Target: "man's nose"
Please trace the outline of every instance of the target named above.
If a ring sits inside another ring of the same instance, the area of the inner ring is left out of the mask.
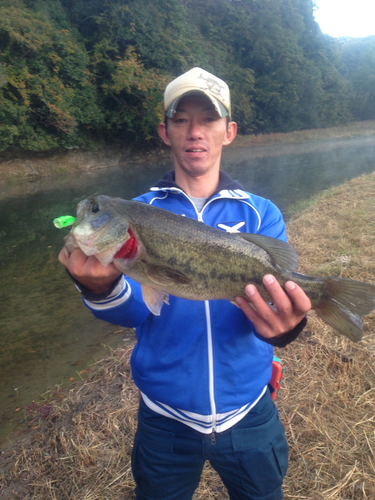
[[[190,124],[189,131],[189,139],[194,140],[196,140],[202,138],[203,132],[202,133],[202,128],[200,122],[197,120],[192,120]]]

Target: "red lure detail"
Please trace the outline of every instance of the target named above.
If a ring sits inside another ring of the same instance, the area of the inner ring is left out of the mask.
[[[126,258],[131,258],[135,253],[137,249],[137,245],[136,240],[131,230],[129,228],[128,233],[130,237],[130,238],[120,249],[114,256],[115,259]]]

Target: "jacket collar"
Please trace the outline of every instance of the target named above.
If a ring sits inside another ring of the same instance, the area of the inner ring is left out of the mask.
[[[244,192],[244,187],[236,180],[232,180],[230,176],[224,171],[219,171],[219,185],[217,189],[210,198],[214,198],[215,196],[219,195],[219,197],[240,198],[248,198],[248,194]],[[163,178],[156,183],[154,187],[151,188],[151,191],[165,191],[184,192],[180,186],[175,182],[175,170],[171,170],[165,173]]]

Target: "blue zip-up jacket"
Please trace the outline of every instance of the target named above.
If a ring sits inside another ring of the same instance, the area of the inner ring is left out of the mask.
[[[130,278],[120,280],[109,296],[101,300],[83,300],[97,318],[126,327],[136,327],[137,341],[131,359],[132,374],[146,404],[156,412],[178,420],[203,433],[219,432],[228,429],[242,418],[256,403],[264,393],[271,378],[273,347],[255,331],[253,326],[239,308],[226,300],[206,301],[192,301],[170,296],[170,305],[163,305],[160,316],[152,315],[143,302],[140,285]],[[245,192],[237,181],[232,181],[225,172],[220,172],[220,185],[218,190],[206,203],[199,214],[192,201],[174,182],[174,172],[171,171],[149,192],[135,199],[200,221],[224,231],[256,233],[286,240],[285,224],[277,207],[268,200]]]

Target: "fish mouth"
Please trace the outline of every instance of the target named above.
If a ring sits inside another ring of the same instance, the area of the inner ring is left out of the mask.
[[[127,246],[128,242],[132,239],[128,232],[124,238],[111,245],[107,243],[108,244],[103,243],[102,239],[100,234],[89,235],[76,230],[73,230],[69,235],[65,242],[65,246],[70,254],[75,248],[80,248],[86,256],[94,256],[106,267],[112,262],[115,257],[123,248]]]
[[[122,248],[126,247],[128,241],[131,241],[127,238],[106,249],[99,251],[96,246],[94,241],[87,241],[83,242],[81,241],[73,235],[70,235],[68,240],[65,245],[70,254],[75,248],[80,248],[86,256],[94,256],[106,267],[112,262],[116,255],[120,252]]]
[[[119,243],[108,249],[95,255],[98,260],[105,266],[112,262],[116,267],[116,262],[123,268],[129,267],[133,262],[133,261],[138,260],[141,252],[144,248],[142,244],[137,239],[131,230],[132,229],[128,229],[127,238],[123,240]]]
[[[115,255],[120,252],[123,247],[125,247],[128,240],[123,240],[123,241],[103,251],[98,253],[94,253],[95,257],[106,267],[111,263],[112,263],[115,258]]]
[[[128,259],[128,260],[135,256],[137,249],[137,242],[135,237],[131,230],[129,228],[128,233],[130,237],[130,238],[126,240],[126,241],[113,257],[115,259]]]

